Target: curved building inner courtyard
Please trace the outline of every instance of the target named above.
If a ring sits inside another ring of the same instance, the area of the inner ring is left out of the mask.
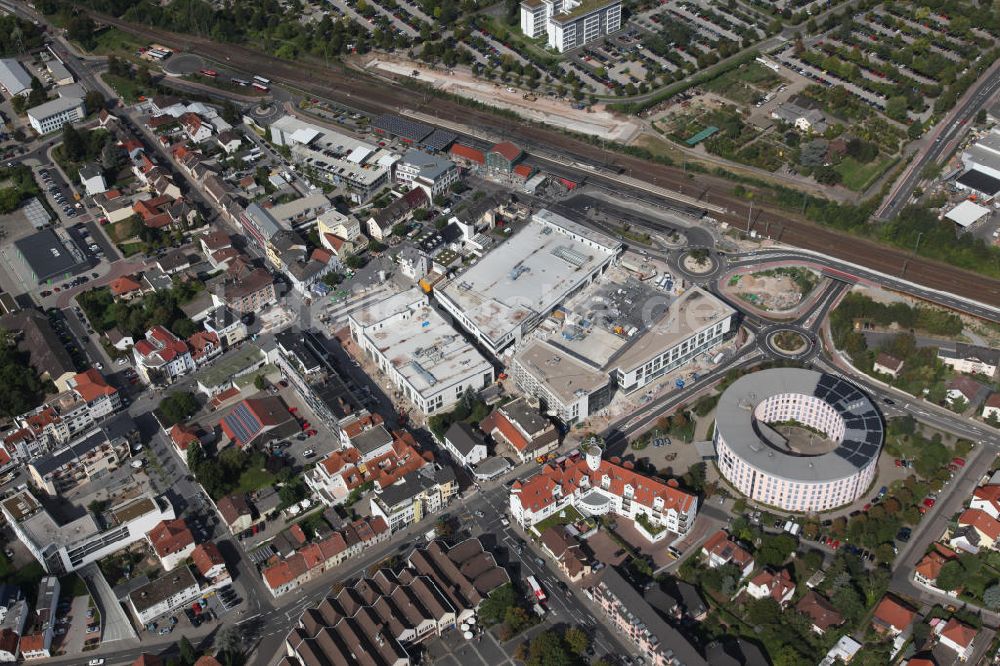
[[[821,512],[851,503],[864,494],[874,479],[884,436],[884,421],[872,400],[854,385],[834,375],[804,369],[780,368],[751,373],[734,382],[721,396],[718,404],[714,440],[720,473],[737,490],[756,502],[794,512]]]

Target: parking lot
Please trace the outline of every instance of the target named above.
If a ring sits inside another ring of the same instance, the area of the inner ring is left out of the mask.
[[[54,641],[57,652],[65,654],[80,654],[85,646],[100,643],[99,618],[91,604],[91,599],[89,595],[84,595],[73,598],[68,606],[62,600],[57,611],[57,625],[55,631]]]

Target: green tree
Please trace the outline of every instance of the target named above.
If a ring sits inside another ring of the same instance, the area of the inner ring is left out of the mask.
[[[176,391],[166,396],[161,402],[159,407],[159,411],[163,419],[163,425],[168,427],[180,422],[185,421],[198,411],[200,407],[198,401],[192,393],[187,391]]]
[[[1000,609],[1000,585],[995,584],[985,589],[983,595],[983,602],[986,607],[993,610]]]
[[[579,656],[583,656],[590,646],[590,639],[587,633],[578,627],[571,627],[566,629],[563,638],[570,651]]]
[[[239,110],[235,106],[230,100],[226,100],[223,105],[221,112],[221,115],[224,120],[231,125],[238,125],[241,119]]]
[[[366,262],[364,258],[360,256],[355,254],[351,254],[346,257],[343,262],[345,266],[350,269],[355,270],[359,269],[364,266]]]
[[[965,578],[965,569],[958,560],[952,560],[945,563],[942,567],[935,583],[937,587],[945,591],[951,591],[956,589],[961,586]]]
[[[782,565],[788,558],[790,554],[794,551],[797,545],[795,538],[787,534],[780,534],[776,535],[766,535],[762,538],[762,542],[760,547],[755,555],[756,562],[761,565],[775,567]]]
[[[254,384],[255,388],[259,391],[263,391],[267,388],[268,384],[267,380],[263,374],[258,374],[254,380]]]
[[[63,153],[67,160],[74,162],[78,162],[84,159],[86,155],[86,144],[80,132],[70,123],[63,124],[62,140],[62,145]]]
[[[186,460],[188,468],[193,471],[197,470],[205,459],[204,450],[199,442],[195,442],[188,445],[186,456]]]
[[[496,589],[482,602],[479,612],[480,619],[485,626],[489,627],[504,621],[504,618],[508,609],[517,605],[517,600],[515,591],[512,585],[508,583]]]
[[[905,121],[907,116],[907,98],[903,96],[894,96],[887,99],[885,112],[888,117],[900,121]]]
[[[92,90],[86,93],[84,100],[86,109],[88,113],[97,113],[105,107],[106,100],[103,94],[100,91]]]
[[[66,33],[68,38],[79,43],[89,50],[94,44],[95,35],[97,31],[94,21],[85,13],[80,13],[75,15],[66,23]]]
[[[182,636],[178,644],[179,654],[181,662],[184,666],[192,666],[198,660],[199,656],[194,647],[186,636]]]
[[[530,644],[527,662],[527,666],[572,666],[575,661],[560,636],[555,631],[543,631],[533,638]]]

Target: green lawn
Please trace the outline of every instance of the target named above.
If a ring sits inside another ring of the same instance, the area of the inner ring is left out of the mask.
[[[846,157],[834,168],[842,177],[843,186],[855,191],[863,191],[873,182],[896,163],[896,158],[886,158],[865,164],[859,162],[851,157]]]
[[[758,97],[782,80],[778,74],[756,62],[750,62],[727,72],[714,79],[703,84],[703,88],[708,91],[713,92],[742,105],[749,105]]]
[[[101,76],[106,83],[113,88],[126,104],[132,104],[139,100],[139,97],[145,97],[152,96],[156,90],[152,87],[146,87],[134,80],[114,75],[104,72]]]
[[[265,469],[252,468],[244,471],[240,477],[238,486],[232,493],[240,494],[254,491],[276,484],[276,477]]]
[[[91,51],[92,54],[101,55],[133,56],[140,46],[131,36],[113,27],[110,27],[102,31],[97,35],[95,46]]]
[[[559,525],[564,525],[576,522],[584,518],[576,509],[568,505],[565,509],[553,515],[538,523],[534,527],[540,534],[549,527]]]
[[[122,244],[120,249],[124,257],[128,257],[141,252],[144,250],[145,244],[140,242],[131,242]]]

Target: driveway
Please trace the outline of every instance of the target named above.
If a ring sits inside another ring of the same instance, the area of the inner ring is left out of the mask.
[[[120,604],[104,576],[95,563],[90,563],[78,572],[83,578],[94,597],[96,605],[100,612],[102,624],[102,644],[126,640],[138,640],[138,637],[121,604]]]

